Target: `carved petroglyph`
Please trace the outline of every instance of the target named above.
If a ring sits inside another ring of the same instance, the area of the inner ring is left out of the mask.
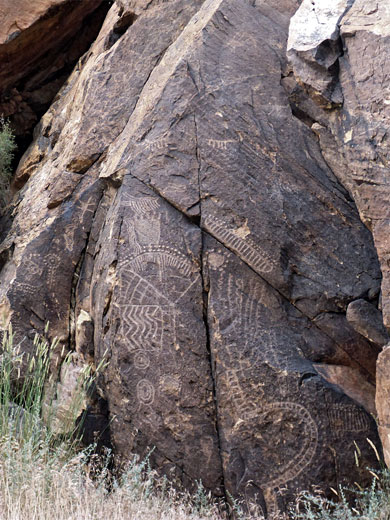
[[[230,145],[235,143],[237,141],[230,139],[232,140],[221,140],[213,139],[209,139],[205,142],[214,149],[221,150],[227,150],[229,146]]]
[[[257,399],[255,400],[248,399],[248,395],[243,390],[243,383],[246,378],[250,377],[250,372],[246,369],[242,367],[242,363],[240,363],[241,366],[239,370],[230,370],[226,372],[226,385],[227,391],[234,408],[235,423],[234,430],[239,428],[241,432],[250,433],[252,427],[248,422],[259,414],[262,406]],[[261,389],[257,388],[256,396],[260,400],[263,396],[265,392]]]
[[[14,288],[22,294],[29,296],[33,296],[37,294],[38,285],[42,285],[42,277],[44,268],[42,264],[38,263],[39,255],[32,254],[30,253],[23,258],[23,263],[29,267],[23,271],[29,274],[28,280],[21,281],[17,280],[13,285]]]
[[[58,269],[61,267],[60,256],[54,253],[50,253],[46,255],[40,255],[37,253],[29,253],[24,261],[25,261],[28,266],[28,270],[26,272],[32,281],[18,282],[20,288],[24,287],[27,292],[32,294],[36,293],[37,287],[41,287],[44,280],[48,287],[52,287],[54,289],[56,286],[58,277],[57,274]]]
[[[24,306],[34,308],[37,315],[39,314],[42,320],[48,320],[47,311],[50,315],[52,326],[54,317],[59,320],[66,319],[68,310],[59,297],[58,291],[63,290],[64,285],[58,286],[58,280],[63,276],[61,272],[62,270],[68,277],[73,267],[71,260],[65,263],[58,251],[61,246],[57,241],[54,247],[54,251],[48,254],[30,253],[25,253],[18,268],[22,274],[12,284],[10,288],[10,294],[14,294],[19,302]],[[37,312],[38,306],[43,310]]]
[[[268,479],[261,484],[263,489],[268,490],[268,494],[272,495],[275,489],[285,486],[289,482],[299,476],[312,462],[318,447],[318,426],[306,407],[296,402],[280,401],[268,403],[251,401],[243,392],[237,373],[232,373],[228,375],[227,381],[235,398],[235,406],[238,417],[232,430],[232,434],[245,438],[255,436],[258,442],[263,443],[276,442],[281,446],[278,450],[278,456],[282,460],[277,463],[272,462],[267,469]],[[296,440],[299,436],[300,445],[296,448]],[[245,475],[249,477],[255,479],[255,475]],[[290,454],[293,446],[295,454]]]
[[[317,450],[318,442],[318,428],[316,423],[310,413],[303,405],[293,402],[275,402],[265,405],[260,417],[260,421],[264,422],[274,420],[271,415],[284,415],[284,419],[287,423],[284,429],[288,430],[288,424],[292,426],[298,426],[300,433],[300,449],[286,464],[279,466],[274,466],[271,471],[269,480],[265,483],[264,488],[273,489],[283,486],[300,475],[311,463]],[[287,441],[283,439],[281,444]],[[283,430],[281,434],[283,437]]]
[[[223,271],[226,264],[227,260],[222,250],[220,249],[211,249],[206,253],[207,255],[207,260],[209,268],[213,270],[221,272]]]
[[[209,270],[213,272],[214,288],[220,316],[215,329],[214,340],[221,345],[225,355],[218,356],[222,391],[231,410],[228,414],[235,420],[229,433],[241,443],[247,442],[251,445],[265,446],[272,442],[279,443],[275,461],[272,457],[262,468],[252,466],[249,460],[238,486],[240,487],[251,481],[258,483],[265,492],[268,509],[277,502],[276,490],[299,476],[312,462],[318,447],[318,427],[308,409],[301,403],[291,402],[287,396],[291,395],[291,388],[286,389],[282,378],[277,388],[279,399],[270,403],[264,398],[265,392],[264,384],[258,377],[260,363],[279,374],[291,366],[291,362],[299,356],[297,347],[292,343],[287,353],[279,346],[284,343],[282,326],[273,322],[269,306],[272,299],[268,285],[260,279],[256,279],[248,285],[243,278],[238,277],[234,268],[237,261],[230,253],[226,253],[222,247],[216,247],[208,251],[207,262]],[[302,440],[297,444],[297,437]]]
[[[134,355],[134,365],[137,369],[141,370],[145,370],[149,367],[150,363],[150,359],[148,355],[144,352],[140,350]]]
[[[161,216],[159,212],[160,205],[158,199],[151,197],[134,197],[127,193],[123,193],[121,200],[122,206],[131,210],[131,215],[127,215],[124,225],[127,232],[129,244],[138,252],[145,246],[152,244],[159,244],[161,232]]]
[[[155,396],[155,391],[154,387],[152,383],[146,379],[141,379],[137,384],[136,390],[138,399],[143,405],[149,406],[153,404]]]
[[[343,436],[345,432],[351,432],[355,433],[372,431],[369,419],[366,413],[355,406],[347,405],[332,405],[328,411],[329,420],[332,432],[336,436]]]
[[[86,215],[90,212],[92,217],[95,213],[97,205],[95,201],[90,201],[86,203],[83,203],[80,201],[76,208],[77,211],[80,211],[80,215],[77,219],[76,223],[78,224],[81,222],[83,225]]]
[[[126,267],[137,273],[143,272],[146,268],[148,263],[152,263],[155,264],[160,272],[164,272],[169,268],[177,269],[182,276],[189,277],[194,274],[197,270],[191,261],[182,253],[178,250],[165,245],[151,245],[140,248],[142,249],[138,253],[130,254],[121,260],[120,267]]]
[[[164,330],[175,331],[175,316],[172,312],[171,305],[165,309],[159,306],[153,305],[148,306],[144,305],[128,305],[122,307],[123,319],[119,333],[127,338],[129,350],[135,352],[139,349],[147,350],[151,352],[161,349],[167,339],[164,335]],[[175,336],[171,339],[175,342]]]
[[[268,322],[270,314],[267,307],[272,297],[267,286],[264,282],[253,283],[248,287],[243,287],[241,281],[234,276],[231,269],[227,271],[215,269],[218,273],[218,283],[221,293],[224,293],[223,302],[224,323],[227,325],[221,331],[228,351],[233,351],[237,348],[234,343],[230,345],[229,334],[236,329],[241,332],[240,342],[241,348],[246,356],[246,361],[250,360],[252,367],[258,363],[265,363],[276,370],[287,370],[293,360],[300,356],[298,350],[292,341],[289,350],[283,350],[279,346],[283,339],[283,331],[279,324],[274,326],[273,322]],[[222,254],[217,261],[222,262]],[[236,367],[237,358],[233,362]]]
[[[73,251],[74,243],[74,232],[71,232],[67,231],[64,236],[65,244],[65,246],[69,253]]]
[[[158,199],[153,197],[135,197],[125,192],[122,196],[121,201],[121,206],[129,208],[138,215],[143,215],[159,209],[160,205]]]
[[[168,139],[167,137],[163,137],[158,139],[150,141],[151,140],[145,140],[142,144],[145,149],[151,152],[159,151],[167,148],[169,144]]]
[[[230,227],[224,222],[213,216],[207,216],[204,222],[205,229],[226,246],[235,253],[259,274],[268,273],[274,268],[275,263],[254,241],[249,238],[243,238],[238,234],[236,229]]]
[[[286,484],[298,476],[312,461],[318,445],[318,428],[310,413],[302,404],[286,401],[280,401],[267,403],[262,400],[264,393],[263,389],[256,388],[257,399],[248,399],[248,395],[243,391],[243,381],[251,378],[250,363],[239,363],[241,366],[239,370],[231,370],[226,373],[226,386],[229,390],[229,394],[235,409],[234,415],[236,419],[233,429],[233,433],[240,433],[245,436],[252,435],[261,435],[262,431],[269,425],[278,424],[278,442],[288,450],[288,440],[283,438],[284,430],[287,436],[296,428],[302,441],[300,447],[295,456],[291,458],[284,464],[275,465],[270,474],[270,478],[265,484],[265,488],[276,488]],[[292,442],[296,442],[296,436],[292,435]],[[267,438],[262,439],[265,443]],[[272,437],[272,428],[270,433]]]

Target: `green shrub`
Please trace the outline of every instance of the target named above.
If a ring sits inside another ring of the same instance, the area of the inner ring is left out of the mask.
[[[77,439],[77,433],[81,426],[81,422],[76,423],[82,411],[82,403],[96,376],[92,371],[91,367],[87,366],[80,370],[78,381],[66,414],[62,414],[61,419],[67,422],[59,429],[67,434],[58,435],[58,416],[56,403],[53,392],[47,390],[53,388],[53,381],[50,372],[52,352],[59,343],[55,340],[51,345],[43,338],[37,334],[33,342],[33,352],[29,354],[21,351],[21,344],[15,344],[15,338],[11,325],[3,334],[0,362],[0,437],[10,437],[23,446],[28,445],[32,450],[39,449],[45,442],[52,450],[55,444],[67,442],[68,446]],[[72,353],[69,353],[65,358],[62,365],[65,369],[70,365]],[[103,368],[104,362],[101,362],[99,369]]]
[[[0,117],[0,194],[3,199],[8,188],[10,179],[12,174],[12,170],[11,168],[12,162],[16,148],[15,138],[11,129],[9,122],[2,117]]]

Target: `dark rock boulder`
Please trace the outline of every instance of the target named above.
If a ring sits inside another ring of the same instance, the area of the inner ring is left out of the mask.
[[[326,489],[347,481],[368,482],[366,467],[378,464],[367,437],[380,449],[372,402],[378,346],[354,329],[346,318],[347,305],[362,298],[375,303],[380,289],[381,274],[374,244],[342,179],[324,159],[316,134],[293,113],[283,79],[288,77],[286,47],[289,19],[299,5],[295,0],[269,3],[229,0],[121,1],[112,6],[99,35],[83,63],[75,69],[58,97],[36,129],[35,139],[15,174],[27,184],[15,196],[0,253],[3,260],[0,291],[2,310],[22,337],[50,322],[53,333],[85,362],[98,362],[106,355],[110,362],[100,386],[111,417],[112,444],[121,459],[134,452],[144,455],[154,447],[150,460],[164,473],[190,487],[197,478],[218,497],[228,493],[256,501],[265,511],[283,510],[295,491],[316,485]],[[354,442],[360,447],[361,466],[355,465]]]
[[[389,337],[385,327],[384,328],[382,314],[375,306],[363,299],[359,299],[350,303],[348,306],[346,316],[348,321],[357,332],[380,347],[382,347],[389,341]]]

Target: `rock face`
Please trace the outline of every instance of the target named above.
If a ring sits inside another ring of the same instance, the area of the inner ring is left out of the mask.
[[[390,113],[388,95],[390,80],[390,67],[386,57],[389,51],[390,39],[389,23],[390,19],[390,9],[386,2],[354,0],[353,5],[348,5],[335,27],[333,39],[338,38],[339,52],[337,82],[343,94],[344,104],[337,110],[327,112],[321,111],[307,100],[307,96],[301,89],[291,84],[294,101],[311,120],[312,128],[319,137],[321,149],[325,159],[356,202],[361,219],[372,232],[383,276],[380,306],[383,311],[383,321],[388,329],[390,324],[389,243],[389,211],[388,206],[389,184],[389,170],[388,166],[389,149],[388,130]],[[297,31],[301,26],[311,2],[305,1],[291,22],[289,44],[293,67],[298,80],[307,85],[309,91],[317,89],[319,70],[316,63],[308,63],[307,58],[301,54]],[[390,457],[387,382],[389,371],[386,351],[379,356],[378,365],[377,405],[386,461],[390,463]],[[318,37],[312,41],[314,50],[328,45],[328,34],[321,43]],[[382,338],[376,341],[383,344],[386,339],[380,331]],[[367,338],[367,325],[361,325]],[[374,324],[370,319],[369,329]],[[319,19],[317,28],[323,21]]]
[[[383,322],[382,313],[372,304],[365,300],[361,299],[362,300],[355,300],[348,305],[346,316],[348,321],[355,330],[370,341],[380,347],[382,347],[388,343],[389,337],[385,327],[384,327]]]
[[[368,100],[363,108],[378,141],[378,159],[366,158],[368,136],[365,119],[358,116],[350,74],[359,74],[359,30],[358,2],[349,10],[336,1],[325,33],[314,31],[314,42],[294,50],[290,31],[289,53],[304,68],[308,92],[296,82],[285,55],[290,18],[300,6],[298,1],[176,0],[121,0],[112,6],[95,41],[36,128],[33,141],[16,170],[14,201],[4,217],[0,298],[3,313],[29,348],[30,329],[41,330],[49,320],[52,335],[86,362],[98,363],[105,355],[110,362],[100,386],[111,418],[111,441],[120,458],[154,449],[150,460],[162,472],[190,487],[197,478],[218,497],[229,493],[258,503],[265,512],[285,509],[294,492],[316,485],[326,489],[345,481],[368,482],[365,467],[378,464],[367,437],[381,449],[373,413],[376,358],[386,338],[377,306],[382,275],[370,229],[373,233],[385,279],[381,294],[385,314],[388,306],[382,241],[386,220],[376,220],[380,188],[365,180],[359,183],[350,171],[359,164],[358,176],[385,175],[385,141]],[[343,59],[335,50],[340,48],[340,34],[355,34]],[[322,57],[321,38],[329,39],[330,59]],[[354,133],[366,143],[364,150],[350,144]],[[362,461],[355,465],[354,442],[360,447]],[[310,70],[314,67],[317,77],[310,84]],[[386,38],[375,30],[371,38]]]

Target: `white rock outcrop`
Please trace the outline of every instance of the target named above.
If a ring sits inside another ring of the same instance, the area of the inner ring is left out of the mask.
[[[309,86],[327,101],[335,103],[342,103],[342,95],[337,83],[337,61],[341,53],[340,31],[339,24],[342,18],[351,6],[354,0],[304,0],[295,15],[291,18],[287,48],[288,59],[293,67],[295,75],[301,82]]]

